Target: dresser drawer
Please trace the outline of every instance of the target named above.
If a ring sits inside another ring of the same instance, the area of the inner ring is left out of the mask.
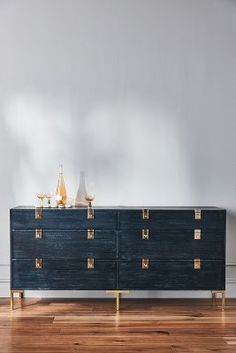
[[[35,259],[29,259],[25,260],[12,260],[12,266],[11,289],[18,288],[33,290],[47,289],[52,290],[98,290],[115,289],[117,283],[116,279],[117,265],[115,261],[103,261],[95,260],[94,268],[90,269],[87,268],[87,261],[74,261],[66,259],[56,260],[43,259],[42,268],[38,269],[35,268]]]
[[[12,231],[12,258],[19,258],[37,257],[50,258],[66,258],[83,259],[91,257],[101,259],[109,259],[116,258],[116,232],[113,230],[96,230],[92,229],[86,230],[49,230],[37,229],[35,230],[18,230]]]
[[[178,229],[207,228],[215,228],[223,230],[225,229],[225,210],[201,210],[201,219],[195,219],[195,209],[148,209],[149,218],[143,220],[143,209],[129,209],[125,210],[120,210],[120,229],[138,229],[147,227],[151,229],[157,229],[164,228],[173,229],[180,228]]]
[[[94,209],[94,219],[88,219],[87,212],[89,211],[85,208],[81,209],[42,209],[42,213],[39,219],[35,219],[35,214],[36,210],[34,208],[30,209],[24,209],[16,208],[11,210],[11,225],[12,229],[32,229],[36,228],[57,229],[86,229],[90,228],[101,229],[115,229],[117,226],[117,213],[115,210],[105,209]]]
[[[119,257],[122,259],[131,259],[147,257],[154,259],[164,259],[168,260],[173,259],[188,259],[195,258],[216,259],[223,260],[225,256],[225,234],[223,230],[210,228],[208,229],[181,229],[177,228],[163,229],[152,229],[146,228],[133,230],[129,229],[120,231],[118,236],[119,252]]]
[[[148,290],[225,290],[225,278],[224,261],[209,261],[201,260],[201,269],[194,269],[194,261],[155,261],[149,260],[149,269],[142,269],[142,260],[137,260],[135,261],[123,261],[119,263],[119,284],[118,282],[119,289]]]

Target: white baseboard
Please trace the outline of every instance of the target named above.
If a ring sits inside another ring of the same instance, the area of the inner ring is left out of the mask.
[[[130,293],[126,295],[123,295],[123,297],[130,298],[177,298],[210,298],[211,296],[210,291],[130,291]],[[48,291],[25,291],[25,297],[48,298],[109,298],[114,297],[110,294],[107,294],[106,291],[55,291],[52,290]],[[226,294],[228,298],[236,298],[236,283],[231,284],[227,284]],[[4,283],[0,281],[0,297],[9,297],[9,283]]]
[[[132,291],[131,290],[129,294],[121,295],[125,298],[130,298],[128,299],[137,298],[141,298],[145,299],[150,298],[188,298],[186,299],[195,298],[211,298],[211,294],[210,291],[161,291]],[[112,294],[108,294],[105,290],[103,291],[55,291],[51,290],[49,291],[25,291],[25,297],[45,298],[93,298],[113,298]],[[227,298],[236,298],[236,283],[232,284],[227,284],[226,290],[226,294]],[[0,297],[9,297],[9,283],[5,284],[0,282]]]

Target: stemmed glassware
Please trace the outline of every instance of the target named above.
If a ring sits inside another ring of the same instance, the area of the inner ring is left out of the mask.
[[[38,192],[37,195],[37,197],[40,201],[39,207],[43,207],[44,205],[45,192]]]
[[[93,182],[90,182],[88,187],[87,190],[87,196],[86,194],[85,198],[88,203],[88,207],[91,208],[92,206],[92,201],[94,201],[95,197],[95,186]]]
[[[37,195],[37,197],[40,201],[40,203],[38,207],[48,207],[48,208],[52,207],[51,200],[53,196],[53,193],[51,192],[38,192]],[[46,203],[45,205],[44,199],[46,199]]]
[[[55,193],[50,191],[45,192],[41,191],[36,194],[37,198],[39,201],[35,207],[46,208],[56,208],[54,207],[64,208],[64,207],[68,208],[72,207],[73,200],[68,198],[67,195],[64,183],[62,168],[60,165],[59,179],[57,189]],[[84,172],[81,172],[80,188],[79,189],[75,201],[75,206],[88,206],[88,208],[92,208],[92,203],[95,198],[95,186],[93,181],[90,181],[86,186]]]

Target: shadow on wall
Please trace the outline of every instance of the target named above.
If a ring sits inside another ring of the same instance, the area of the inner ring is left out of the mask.
[[[191,200],[191,187],[189,179],[187,160],[184,147],[181,142],[181,134],[179,126],[175,124],[176,118],[171,116],[167,112],[156,109],[150,110],[134,101],[127,103],[111,103],[98,105],[81,116],[78,107],[72,114],[68,105],[52,106],[47,99],[35,94],[17,94],[9,99],[5,105],[4,116],[11,142],[11,158],[14,169],[12,176],[12,185],[14,200],[18,203],[32,203],[35,193],[40,190],[53,190],[56,184],[57,172],[57,165],[62,162],[65,166],[65,175],[70,195],[74,198],[78,182],[79,170],[84,169],[95,182],[97,196],[96,200],[98,204],[157,204],[157,200],[163,204],[178,203],[178,201]]]
[[[14,141],[12,145],[13,149],[17,151],[17,155],[12,155],[15,167],[15,172],[13,175],[13,189],[15,197],[18,203],[22,203],[22,200],[32,202],[36,192],[42,190],[46,191],[50,184],[53,176],[50,172],[53,166],[53,161],[57,161],[57,156],[60,156],[61,160],[65,160],[65,155],[66,147],[71,139],[70,134],[70,127],[66,118],[63,113],[55,110],[53,112],[39,97],[29,94],[28,96],[20,95],[10,99],[5,106],[5,119],[8,129],[8,133]]]
[[[2,112],[0,112],[0,131],[1,135],[0,142],[0,154],[1,176],[1,199],[5,207],[3,209],[0,216],[0,221],[6,209],[6,213],[12,202],[15,202],[14,196],[14,192],[12,186],[12,178],[14,174],[18,167],[15,162],[18,158],[18,151],[16,147],[13,135],[9,131],[9,127]],[[14,155],[14,158],[11,157]]]
[[[232,266],[236,266],[235,252],[236,246],[236,239],[235,235],[236,223],[236,211],[233,207],[229,208],[230,207],[226,206],[227,207],[226,232],[226,245],[228,245],[229,250],[231,256],[231,251],[232,252],[232,256],[231,257],[230,255],[230,260],[227,261],[228,264]],[[228,255],[227,258],[229,257]]]

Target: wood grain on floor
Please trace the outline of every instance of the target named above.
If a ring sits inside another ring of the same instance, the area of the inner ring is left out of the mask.
[[[147,353],[236,353],[236,300],[228,300],[225,311],[221,311],[220,301],[213,302],[205,299],[183,300],[121,300],[121,312],[116,313],[114,300],[74,299],[31,299],[15,300],[15,310],[11,312],[9,308],[9,300],[0,298],[0,353],[69,353],[74,352],[93,353],[129,353],[134,352]]]

